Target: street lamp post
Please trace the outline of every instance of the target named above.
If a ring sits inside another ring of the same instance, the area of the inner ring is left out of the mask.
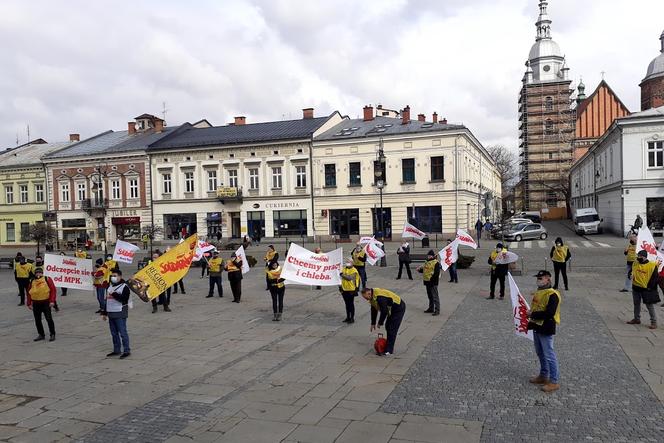
[[[382,137],[379,142],[378,159],[379,168],[375,172],[375,177],[376,185],[379,189],[380,201],[380,215],[379,219],[380,241],[384,244],[380,247],[384,250],[384,245],[385,234],[383,200],[383,189],[385,185],[385,160]],[[387,266],[385,254],[380,258],[380,267],[385,267]]]
[[[103,231],[104,256],[108,254],[106,227],[106,220],[107,210],[104,195],[104,180],[107,176],[105,167],[102,172],[102,165],[98,165],[95,169],[97,180],[93,182],[92,190],[95,194],[94,197],[95,207],[101,208],[102,212],[102,217],[103,223],[102,227]],[[96,231],[99,233],[99,226]]]

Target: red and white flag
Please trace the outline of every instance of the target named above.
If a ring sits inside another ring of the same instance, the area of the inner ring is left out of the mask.
[[[379,241],[374,237],[364,236],[362,236],[359,241],[360,244],[365,244],[374,243],[378,245],[379,246],[383,246],[383,243]]]
[[[122,240],[117,240],[113,257],[113,260],[123,263],[130,264],[133,262],[134,257],[136,253],[140,248],[133,244],[126,242]]]
[[[212,244],[202,240],[199,240],[197,246],[193,260],[194,261],[198,261],[202,259],[206,253],[211,251],[216,250],[216,247]]]
[[[241,259],[242,261],[242,274],[246,274],[250,271],[250,267],[246,257],[245,251],[243,245],[241,245],[236,251],[235,253],[236,257]]]
[[[457,232],[456,236],[456,240],[458,240],[459,245],[462,245],[470,247],[474,249],[477,249],[478,245],[469,233],[462,229],[458,229]]]
[[[367,261],[371,266],[375,265],[378,260],[386,254],[381,247],[380,242],[376,243],[375,242],[371,242],[366,245],[364,249],[366,253],[367,257]]]
[[[664,252],[660,252],[654,239],[651,232],[648,227],[641,227],[638,232],[636,248],[637,253],[641,250],[645,250],[648,254],[648,260],[658,262],[658,269],[661,271],[664,266]]]
[[[519,257],[518,255],[510,251],[503,251],[497,255],[496,259],[494,260],[495,264],[509,264],[518,261]]]
[[[444,272],[454,263],[458,260],[458,249],[459,243],[458,239],[457,238],[440,251],[439,254],[441,261],[441,267]]]
[[[418,228],[407,222],[405,222],[402,234],[402,238],[410,237],[413,238],[420,240],[426,237],[426,233],[418,229]]]
[[[509,288],[512,305],[513,321],[516,335],[527,338],[533,341],[534,339],[532,330],[528,330],[528,320],[527,313],[530,309],[529,305],[519,290],[510,272],[508,274]]]

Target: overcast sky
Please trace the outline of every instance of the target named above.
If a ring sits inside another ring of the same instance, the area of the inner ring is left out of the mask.
[[[317,117],[336,110],[357,118],[365,104],[379,104],[399,110],[409,103],[412,115],[437,111],[442,118],[466,124],[485,145],[502,143],[515,149],[517,136],[517,97],[527,55],[534,42],[538,0],[356,0],[100,1],[73,1],[1,0],[0,5],[0,148],[27,141],[26,126],[30,126],[30,137],[56,141],[65,140],[72,131],[87,137],[108,129],[126,129],[126,122],[145,112],[161,116],[163,101],[167,108],[166,120],[169,125],[206,118],[214,125],[229,123],[234,115],[245,115],[248,122],[301,117],[301,108],[314,107]],[[566,55],[574,83],[582,76],[589,95],[606,72],[604,77],[632,112],[639,109],[639,85],[649,63],[659,52],[659,36],[664,28],[664,0],[551,0],[552,35]]]

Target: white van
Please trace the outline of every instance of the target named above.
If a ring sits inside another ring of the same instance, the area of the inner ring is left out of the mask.
[[[586,234],[600,234],[604,231],[601,226],[602,218],[601,220],[595,208],[580,208],[575,211],[573,219],[574,226],[576,233],[581,235]]]

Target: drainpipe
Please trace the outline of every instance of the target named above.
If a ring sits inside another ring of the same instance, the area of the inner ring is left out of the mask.
[[[458,177],[458,136],[456,136],[455,139],[454,162],[455,164],[455,210],[455,235],[458,230],[459,226],[458,211],[458,186],[459,182]]]
[[[148,153],[148,162],[149,160],[148,175],[149,181],[145,181],[150,183],[150,230],[153,234],[149,236],[150,238],[150,257],[152,257],[153,250],[154,224],[154,194],[153,192],[154,184],[152,180],[152,155]]]
[[[311,223],[313,239],[315,244],[316,239],[315,216],[315,207],[314,192],[313,171],[314,167],[313,160],[313,133],[310,138],[309,145],[309,184],[310,190],[311,212]]]

